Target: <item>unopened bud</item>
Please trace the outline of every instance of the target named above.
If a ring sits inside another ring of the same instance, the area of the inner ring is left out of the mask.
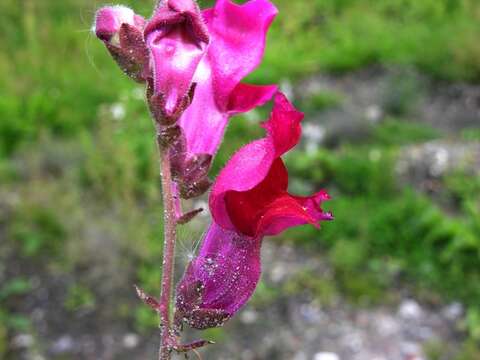
[[[122,6],[113,6],[111,7],[104,7],[97,12],[95,22],[95,33],[97,37],[103,40],[108,50],[123,72],[133,79],[138,82],[144,82],[147,77],[149,56],[147,48],[143,39],[143,29],[145,25],[145,20],[141,17],[137,15],[129,8]]]

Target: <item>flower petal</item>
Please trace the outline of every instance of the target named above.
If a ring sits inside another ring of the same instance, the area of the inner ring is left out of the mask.
[[[275,98],[274,106],[272,110],[271,118],[267,122],[263,124],[274,146],[276,158],[277,157],[281,156],[295,146],[299,142],[301,135],[301,126],[300,124],[304,117],[303,113],[296,110],[283,93],[278,92]]]
[[[230,229],[236,229],[231,221],[226,208],[225,195],[228,191],[244,192],[252,189],[259,184],[266,178],[275,159],[296,144],[299,140],[301,130],[300,123],[303,117],[302,113],[295,110],[282,93],[277,93],[270,119],[263,125],[267,130],[267,137],[257,140],[244,146],[232,157],[218,176],[211,193],[210,200],[210,207],[215,221],[221,226]]]
[[[261,240],[239,235],[238,233],[226,230],[212,223],[203,239],[199,253],[195,259],[190,263],[184,276],[177,287],[177,309],[183,312],[183,316],[188,317],[188,313],[195,309],[221,310],[231,316],[250,298],[258,282],[261,270],[260,259],[260,250]],[[197,288],[197,293],[191,290]]]
[[[229,97],[228,107],[227,108],[229,113],[232,114],[247,112],[255,108],[255,107],[263,105],[271,99],[278,89],[278,85],[256,85],[239,83],[233,90]]]
[[[291,105],[283,94],[277,93],[270,119],[263,125],[267,131],[267,136],[263,139],[257,140],[243,147],[233,156],[219,175],[213,187],[210,199],[210,206],[212,215],[217,223],[224,228],[237,231],[248,236],[257,237],[276,234],[291,226],[309,223],[316,225],[319,221],[328,219],[331,215],[323,213],[320,207],[321,202],[325,199],[326,193],[322,192],[309,197],[297,197],[288,193],[288,173],[280,157],[284,153],[289,150],[298,143],[301,132],[300,123],[304,116]]]
[[[193,154],[206,153],[211,155],[215,154],[222,139],[228,120],[228,114],[220,110],[215,101],[211,75],[211,69],[208,61],[205,56],[197,68],[193,81],[197,84],[192,102],[180,118],[178,123],[182,128],[186,138],[187,148],[187,154]]]
[[[217,100],[219,104],[227,104],[229,95],[241,80],[255,68],[260,63],[265,47],[266,34],[271,23],[278,12],[274,5],[267,0],[252,0],[242,5],[238,5],[228,0],[218,0],[214,8],[203,12],[204,17],[212,39],[209,52],[213,72],[215,92],[218,97]]]
[[[287,192],[288,184],[288,173],[281,159],[277,158],[270,168],[269,172],[262,182],[250,190],[242,192],[234,191],[228,191],[225,195],[224,199],[229,218],[237,230],[244,234],[255,237],[278,234],[287,228],[308,223],[317,226],[319,221],[330,219],[331,215],[322,211],[320,204],[326,199],[324,190],[310,197],[300,197],[291,195]]]
[[[242,5],[237,5],[227,0],[218,0],[214,8],[202,11],[210,36],[210,42],[206,55],[202,60],[197,68],[193,81],[197,84],[194,98],[191,104],[184,113],[179,122],[187,139],[188,152],[192,154],[205,153],[213,155],[217,150],[222,138],[230,115],[249,110],[268,101],[275,91],[273,86],[254,87],[249,85],[239,85],[240,80],[252,71],[259,63],[264,52],[266,32],[277,11],[273,5],[266,0],[252,0]]]
[[[237,230],[244,234],[255,237],[257,225],[263,215],[265,208],[269,206],[281,194],[286,193],[288,185],[288,173],[282,161],[278,158],[269,168],[269,171],[262,181],[250,190],[246,191],[234,191],[230,190],[225,193],[224,199],[227,215]]]
[[[152,31],[147,37],[146,40],[151,53],[151,58],[154,80],[154,92],[157,93],[165,94],[165,109],[167,113],[171,113],[175,112],[177,105],[189,91],[194,73],[204,53],[205,46],[199,46],[199,43],[189,35],[188,29],[181,26],[173,26],[169,28]]]
[[[159,2],[152,17],[149,21],[145,28],[145,34],[147,35],[152,31],[156,30],[165,26],[175,24],[186,18],[190,25],[193,36],[204,42],[209,42],[209,36],[208,31],[200,14],[200,10],[195,0],[169,0],[165,2]]]

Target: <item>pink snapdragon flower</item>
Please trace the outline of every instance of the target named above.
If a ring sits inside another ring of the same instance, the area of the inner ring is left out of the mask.
[[[214,154],[220,143],[229,117],[235,114],[245,112],[265,103],[271,98],[277,89],[275,85],[259,86],[239,82],[257,67],[261,61],[265,48],[266,34],[270,25],[277,13],[277,9],[267,0],[251,0],[242,5],[238,5],[229,0],[218,0],[213,8],[204,10],[203,14],[211,39],[206,55],[200,63],[194,76],[193,81],[197,84],[195,96],[191,104],[180,119],[180,124],[184,130],[187,141],[188,150],[189,154]]]
[[[161,157],[162,191],[164,198],[165,239],[161,297],[158,301],[137,287],[138,296],[159,314],[162,322],[160,353],[162,359],[169,359],[172,351],[187,352],[210,343],[204,340],[182,345],[177,339],[184,322],[197,329],[219,326],[234,315],[252,296],[261,275],[260,251],[263,238],[268,235],[275,235],[290,227],[305,224],[319,225],[321,221],[334,219],[331,213],[322,211],[321,204],[330,197],[324,190],[305,198],[288,193],[288,172],[281,157],[299,142],[303,114],[296,110],[274,85],[253,85],[240,82],[258,66],[263,56],[267,31],[278,10],[267,0],[251,0],[239,6],[231,0],[218,0],[213,8],[201,11],[195,0],[159,0],[151,18],[147,22],[128,8],[121,6],[104,7],[97,12],[94,30],[122,70],[135,81],[146,84],[146,100],[155,124],[156,139]],[[263,124],[267,136],[243,147],[233,156],[220,173],[210,194],[209,205],[213,219],[202,240],[199,253],[189,264],[177,288],[175,317],[172,325],[169,312],[174,265],[176,226],[190,221],[202,209],[195,209],[183,215],[180,200],[196,197],[204,193],[211,185],[208,174],[213,157],[217,151],[229,119],[233,115],[248,111],[269,101],[275,95],[274,105],[269,120]]]
[[[151,19],[146,22],[129,8],[122,6],[104,7],[97,12],[95,24],[95,34],[106,43],[107,47],[124,71],[138,81],[151,81],[154,94],[160,94],[162,101],[155,101],[157,106],[163,106],[162,115],[174,113],[191,88],[192,83],[196,84],[195,93],[187,109],[181,108],[183,114],[179,121],[185,137],[188,157],[200,154],[214,155],[222,139],[226,125],[230,116],[250,110],[269,101],[277,89],[275,85],[262,86],[241,83],[241,80],[258,66],[263,56],[267,31],[278,10],[267,0],[251,0],[240,6],[229,0],[218,0],[213,8],[200,11],[194,0],[165,0],[159,2]],[[128,30],[129,36],[135,29],[144,33],[136,43],[135,55],[148,48],[147,59],[132,56],[132,43],[126,44],[129,37],[122,33],[122,26]],[[120,34],[120,45],[113,41]]]
[[[240,6],[229,0],[218,0],[213,8],[200,12],[195,0],[163,0],[158,3],[151,19],[146,22],[131,10],[122,6],[104,7],[97,12],[95,30],[98,37],[103,40],[108,49],[123,70],[136,81],[146,82],[148,86],[147,97],[151,112],[159,126],[159,131],[164,139],[176,139],[170,152],[176,184],[173,191],[185,198],[197,196],[206,190],[210,184],[206,174],[222,139],[229,118],[233,115],[248,111],[270,100],[277,89],[275,85],[253,85],[241,83],[242,79],[257,67],[263,56],[267,31],[278,10],[267,0],[251,0]],[[191,168],[201,168],[201,177],[193,179],[185,170]]]
[[[213,217],[213,221],[203,239],[198,255],[189,265],[177,289],[177,309],[179,318],[186,319],[188,324],[195,328],[205,328],[221,325],[245,304],[253,293],[258,282],[261,270],[260,257],[260,249],[263,237],[267,235],[275,235],[290,227],[305,224],[319,226],[319,222],[333,219],[332,214],[321,209],[321,203],[330,198],[324,190],[305,198],[288,193],[288,173],[280,157],[297,144],[301,134],[300,122],[304,116],[291,105],[283,94],[277,93],[270,119],[263,125],[267,132],[267,136],[244,146],[233,156],[219,175],[212,189],[209,202]]]
[[[158,2],[151,19],[147,22],[141,17],[125,6],[113,6],[101,8],[96,14],[94,30],[96,35],[103,41],[112,55],[125,73],[139,82],[147,82],[152,87],[150,95],[158,97],[153,103],[163,108],[154,110],[154,114],[172,118],[175,122],[192,99],[186,100],[192,85],[192,78],[201,59],[204,55],[209,41],[209,36],[197,3],[193,0],[164,0]]]

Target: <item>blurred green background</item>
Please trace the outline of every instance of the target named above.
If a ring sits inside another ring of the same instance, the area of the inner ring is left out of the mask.
[[[269,35],[264,62],[247,80],[257,83],[280,83],[306,115],[303,146],[286,158],[292,177],[291,190],[302,194],[324,186],[334,198],[325,207],[335,213],[336,221],[323,225],[321,231],[308,227],[293,229],[268,243],[292,248],[328,265],[332,276],[302,270],[281,286],[262,283],[252,303],[261,306],[305,291],[325,308],[339,299],[356,309],[399,304],[406,294],[431,308],[454,301],[462,304],[463,314],[455,328],[455,348],[447,359],[480,359],[480,52],[480,2],[472,0],[274,0],[280,11]],[[121,358],[122,354],[98,356],[83,351],[50,353],[49,344],[63,333],[92,335],[127,331],[155,341],[157,318],[137,302],[131,287],[135,282],[154,294],[158,291],[162,248],[161,208],[156,154],[151,123],[143,101],[143,89],[122,75],[105,50],[90,31],[94,12],[103,3],[91,0],[1,0],[0,7],[0,359],[100,359]],[[257,123],[268,115],[268,107],[232,120],[212,172],[213,178],[234,150],[263,133]],[[201,219],[181,231],[180,257],[186,258],[193,249],[207,219]],[[124,0],[141,15],[150,15],[152,0]],[[425,351],[431,359],[444,359],[436,344],[429,344]],[[223,338],[222,330],[210,332],[215,338]]]

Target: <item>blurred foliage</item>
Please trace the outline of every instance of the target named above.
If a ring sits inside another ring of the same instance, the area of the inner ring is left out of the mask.
[[[480,141],[480,128],[467,128],[462,131],[462,136],[465,140],[470,141]]]
[[[13,278],[0,285],[0,357],[4,358],[8,352],[9,348],[8,349],[9,336],[13,332],[27,331],[30,326],[30,322],[27,316],[9,311],[9,304],[16,301],[21,297],[29,292],[31,288],[30,280],[22,278]]]
[[[289,14],[279,17],[271,35],[267,60],[262,67],[263,72],[258,77],[275,80],[286,74],[300,75],[320,70],[336,72],[350,70],[374,63],[382,64],[413,65],[435,76],[446,79],[456,79],[475,80],[479,78],[480,70],[480,48],[476,40],[480,31],[480,4],[474,0],[421,0],[318,0],[309,2],[308,8],[303,2],[293,2],[286,0],[279,0],[275,2],[282,14]]]
[[[291,278],[285,285],[283,290],[285,294],[292,296],[297,296],[300,294],[307,292],[312,295],[322,303],[320,304],[329,305],[333,304],[339,295],[338,290],[335,285],[335,283],[332,279],[325,276],[319,277],[317,273],[307,270],[300,272]],[[262,293],[262,289],[259,289],[259,293]]]
[[[348,71],[373,63],[415,66],[434,76],[447,79],[476,80],[480,78],[480,46],[477,40],[480,33],[480,3],[474,0],[343,0],[318,0],[310,2],[307,11],[304,3],[285,0],[276,0],[281,14],[274,23],[270,34],[265,61],[250,79],[261,83],[274,82],[286,77],[303,77],[317,71]],[[22,143],[34,141],[43,131],[62,136],[76,136],[81,129],[95,127],[97,123],[98,107],[102,104],[114,104],[123,91],[129,91],[135,86],[125,77],[120,75],[102,45],[90,32],[93,15],[97,5],[96,1],[70,0],[59,1],[3,0],[0,5],[2,42],[0,40],[0,72],[2,76],[0,106],[1,121],[0,126],[0,152],[10,153]],[[134,6],[140,14],[149,15],[151,0],[130,0],[123,3]],[[409,84],[404,84],[399,91],[408,92]]]
[[[95,296],[89,288],[85,286],[78,284],[73,284],[69,287],[64,305],[67,310],[73,312],[81,310],[86,310],[95,308],[96,304]]]
[[[10,224],[7,236],[10,240],[18,244],[21,254],[26,257],[39,257],[43,256],[47,258],[55,259],[60,257],[62,249],[62,245],[66,237],[66,233],[56,214],[46,209],[27,206],[29,207],[23,208],[18,209],[16,214]]]
[[[403,70],[405,71],[400,71],[391,76],[388,83],[384,94],[383,105],[385,112],[394,116],[401,116],[406,117],[410,115],[412,109],[414,109],[422,95],[422,87],[419,80],[415,75],[415,72],[410,72]]]
[[[314,111],[316,112],[330,109],[338,107],[342,104],[343,100],[341,95],[334,92],[328,91],[321,91],[314,94],[305,101],[302,102],[301,107],[302,111],[306,112],[310,112]]]
[[[439,131],[423,124],[416,122],[403,120],[392,118],[387,118],[378,126],[374,130],[372,136],[372,143],[379,146],[404,145],[420,143],[440,138],[441,134]]]
[[[162,227],[156,154],[151,123],[143,101],[143,90],[121,74],[100,42],[89,32],[98,0],[1,0],[0,5],[0,234],[0,260],[9,255],[24,267],[25,277],[46,273],[50,276],[90,269],[97,277],[74,282],[65,289],[64,306],[69,312],[100,306],[95,291],[119,282],[125,288],[136,282],[152,294],[159,290]],[[401,147],[444,137],[439,131],[410,120],[412,107],[417,100],[419,87],[414,78],[401,75],[392,78],[383,100],[389,116],[373,127],[367,138],[355,143],[342,140],[338,147],[307,153],[297,152],[287,159],[294,178],[303,180],[310,188],[326,187],[335,199],[326,205],[337,217],[319,232],[311,226],[288,231],[284,239],[325,254],[335,274],[318,276],[308,269],[289,280],[282,290],[261,283],[252,302],[263,306],[282,294],[292,295],[307,290],[326,305],[345,295],[355,304],[366,305],[389,301],[390,291],[400,280],[434,302],[439,293],[445,300],[460,300],[468,307],[464,326],[473,339],[465,344],[460,359],[478,359],[477,341],[480,336],[480,177],[460,169],[441,180],[447,197],[452,200],[454,211],[442,208],[430,197],[398,182],[394,166]],[[448,81],[480,81],[480,2],[473,0],[322,0],[302,1],[274,0],[281,13],[272,26],[264,62],[247,80],[259,83],[276,83],[284,79],[299,80],[321,71],[333,73],[350,71],[374,64],[419,69],[428,76]],[[33,291],[28,278],[13,277],[0,284],[0,357],[6,353],[11,332],[28,331],[29,320],[18,312],[15,301]],[[264,133],[256,124],[267,116],[268,106],[244,116],[233,118],[212,170],[212,178],[239,147]],[[300,103],[307,114],[341,106],[345,100],[335,92],[322,91]],[[121,308],[122,319],[129,316],[139,331],[147,331],[159,323],[150,310],[135,302],[139,306]],[[143,15],[149,15],[152,0],[124,0]],[[471,127],[460,134],[464,141],[480,141],[480,129]],[[208,331],[207,338],[220,339],[226,335],[218,329]],[[199,237],[194,230],[185,230],[184,237],[190,241]],[[97,268],[108,273],[98,276]]]
[[[466,326],[475,338],[479,338],[478,305],[480,301],[480,274],[479,269],[480,247],[480,176],[466,173],[460,170],[443,178],[446,193],[458,207],[455,217],[442,209],[426,195],[418,192],[396,181],[394,167],[397,149],[397,141],[386,142],[381,145],[377,144],[363,148],[346,145],[334,152],[325,150],[291,161],[290,168],[303,179],[309,178],[313,183],[320,184],[331,190],[334,200],[326,206],[335,213],[335,221],[325,224],[320,235],[310,228],[291,231],[291,235],[307,246],[314,246],[312,240],[319,236],[323,240],[316,245],[328,248],[328,255],[336,273],[335,279],[347,294],[355,300],[360,296],[369,302],[377,297],[365,298],[366,294],[377,289],[381,295],[388,284],[398,278],[403,279],[419,288],[439,292],[451,300],[459,300],[468,306]],[[404,131],[412,131],[407,123]],[[398,135],[402,139],[400,131],[390,133]],[[412,137],[411,142],[417,141],[418,137]]]

